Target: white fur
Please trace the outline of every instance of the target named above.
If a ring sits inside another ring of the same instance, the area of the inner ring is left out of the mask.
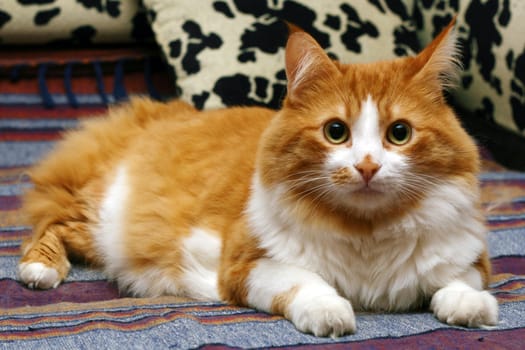
[[[184,260],[182,264],[184,268],[184,272],[180,282],[184,287],[186,295],[199,299],[206,300],[219,300],[217,281],[217,269],[219,262],[222,243],[218,234],[209,230],[198,228],[193,228],[189,237],[184,240],[183,244]]]
[[[337,294],[334,288],[326,283],[321,277],[312,272],[293,265],[286,265],[270,259],[260,259],[257,264],[250,272],[248,279],[248,294],[247,299],[249,303],[263,310],[270,310],[275,295],[282,294],[288,292],[294,288],[300,288],[305,285],[310,285],[309,292],[312,295],[335,295]]]
[[[47,289],[51,288],[55,288],[59,285],[61,281],[58,273],[56,269],[51,267],[48,267],[43,264],[39,262],[34,262],[32,263],[21,263],[18,267],[18,274],[20,279],[31,288]]]
[[[300,290],[289,306],[290,312],[290,319],[300,331],[313,334],[316,336],[325,336],[338,337],[346,334],[355,332],[356,328],[356,322],[354,312],[352,306],[349,301],[342,297],[337,295],[316,295],[314,296],[309,293],[309,287],[305,287]]]
[[[261,259],[250,272],[248,280],[248,294],[247,299],[249,304],[261,310],[271,311],[273,301],[275,296],[291,292],[295,287],[296,293],[288,308],[287,313],[294,324],[300,331],[312,333],[317,336],[338,336],[355,331],[355,317],[350,303],[345,299],[340,297],[334,288],[326,283],[320,276],[313,272],[291,265],[287,265],[268,259]]]
[[[445,287],[437,291],[434,295],[431,302],[431,308],[438,319],[449,324],[472,327],[489,326],[497,325],[498,319],[498,306],[496,298],[486,291],[479,291],[462,281],[453,281]]]
[[[293,73],[293,80],[290,80],[289,84],[290,90],[293,93],[294,90],[302,84],[309,71],[311,70],[313,65],[316,63],[319,56],[314,53],[308,51],[303,53],[304,54],[298,62]]]
[[[221,247],[221,241],[214,232],[198,228],[190,230],[190,235],[180,243],[173,243],[173,249],[181,249],[183,259],[180,263],[182,274],[178,276],[174,276],[172,268],[177,262],[167,268],[154,265],[150,266],[139,272],[123,267],[118,273],[119,286],[125,287],[130,292],[138,296],[150,296],[171,295],[184,296],[202,300],[218,300],[217,269]]]
[[[112,278],[116,278],[120,271],[126,268],[128,263],[124,249],[124,244],[125,216],[127,200],[129,196],[130,190],[127,170],[125,166],[121,165],[117,169],[113,180],[108,187],[102,200],[98,215],[99,217],[99,223],[94,229],[94,236],[97,249],[104,263],[105,272]]]
[[[462,67],[460,48],[457,38],[458,38],[457,30],[454,27],[436,49],[423,69],[417,74],[424,74],[427,67],[431,67],[436,72],[438,72],[442,87],[446,89],[451,87],[455,87],[459,77],[459,73]]]
[[[221,247],[221,241],[216,233],[202,229],[196,228],[192,229],[188,237],[181,242],[173,241],[173,250],[181,249],[183,260],[180,266],[182,270],[182,276],[175,276],[175,264],[166,268],[152,264],[139,271],[130,268],[129,259],[125,250],[126,234],[125,218],[128,198],[132,189],[129,183],[129,175],[125,166],[121,165],[117,170],[104,195],[99,212],[99,223],[94,230],[94,235],[97,249],[103,260],[105,272],[109,277],[117,280],[119,287],[134,295],[141,296],[149,296],[170,295],[189,296],[199,299],[217,300],[219,298],[217,288],[217,269]]]
[[[186,296],[178,281],[163,268],[156,266],[149,266],[139,271],[129,269],[124,267],[118,271],[117,280],[119,288],[120,288],[134,296],[141,297],[155,297],[165,295]]]
[[[256,175],[247,212],[251,229],[270,258],[284,266],[296,266],[318,274],[330,285],[337,288],[340,294],[350,300],[354,308],[381,310],[405,310],[418,305],[436,291],[454,281],[469,268],[483,250],[485,229],[476,214],[475,195],[469,192],[464,184],[452,182],[436,185],[419,207],[390,225],[376,225],[370,235],[349,234],[331,231],[327,228],[302,225],[302,220],[297,218],[293,208],[280,201],[286,189],[282,186],[265,189]],[[470,279],[464,283],[473,283],[475,288],[481,287]]]
[[[95,243],[104,263],[104,270],[108,277],[116,280],[120,288],[136,296],[157,296],[171,292],[176,295],[179,291],[178,285],[172,279],[167,277],[159,267],[151,267],[139,272],[131,269],[125,248],[126,244],[126,233],[125,218],[128,199],[132,190],[129,183],[129,175],[125,165],[120,165],[117,170],[104,195],[99,212],[99,222],[94,231]]]
[[[376,104],[369,95],[366,101],[362,101],[361,112],[355,122],[351,127],[352,142],[352,146],[351,148],[355,158],[355,165],[366,156],[370,155],[373,161],[381,163],[385,153],[384,149],[382,145],[383,138],[380,133],[379,124],[379,112]]]
[[[379,127],[379,113],[375,103],[369,95],[367,100],[362,102],[361,112],[354,124],[350,126],[352,142],[352,147],[337,147],[329,154],[325,166],[325,176],[329,178],[334,171],[345,169],[351,173],[352,180],[343,185],[334,186],[333,194],[339,205],[343,203],[352,209],[365,211],[392,203],[393,198],[387,195],[400,186],[399,180],[408,166],[408,160],[399,153],[388,151],[383,147],[384,136]],[[368,184],[362,178],[355,166],[365,160],[367,156],[381,167]],[[367,187],[382,193],[373,200],[363,201],[357,201],[348,194]]]

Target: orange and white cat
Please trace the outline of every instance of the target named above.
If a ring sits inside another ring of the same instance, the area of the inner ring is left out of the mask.
[[[484,289],[490,276],[484,220],[478,207],[478,154],[475,146],[443,99],[442,90],[457,71],[455,39],[452,23],[419,55],[386,62],[346,65],[332,61],[306,32],[291,33],[286,49],[288,93],[280,112],[259,108],[237,108],[200,112],[180,101],[164,104],[142,99],[110,111],[107,117],[85,123],[82,129],[68,134],[58,148],[30,173],[35,186],[25,196],[25,208],[35,233],[24,245],[18,273],[22,281],[32,288],[57,288],[70,269],[69,259],[77,259],[100,267],[124,290],[135,296],[175,295],[247,306],[286,317],[300,330],[320,336],[338,336],[356,331],[354,310],[401,311],[428,305],[439,320],[450,324],[474,327],[497,324],[498,310],[497,300]]]

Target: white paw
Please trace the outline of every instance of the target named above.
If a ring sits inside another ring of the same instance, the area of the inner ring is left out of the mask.
[[[325,336],[338,337],[346,334],[355,332],[356,326],[356,322],[352,306],[348,300],[336,295],[317,297],[305,303],[297,303],[293,305],[290,311],[291,320],[298,330],[307,333],[311,333],[317,336]]]
[[[448,286],[437,291],[432,298],[431,305],[434,314],[439,320],[448,324],[472,327],[490,326],[498,324],[498,304],[496,298],[486,291],[480,291],[464,286]]]
[[[23,263],[19,264],[18,269],[18,274],[20,279],[30,288],[46,289],[55,288],[59,285],[61,281],[57,270],[53,268],[45,266],[44,264],[37,262],[32,263]]]

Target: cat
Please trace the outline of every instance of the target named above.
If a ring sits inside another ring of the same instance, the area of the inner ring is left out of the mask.
[[[26,193],[23,205],[34,234],[23,244],[18,273],[21,280],[31,288],[55,288],[67,277],[71,260],[98,266],[125,291],[134,296],[176,295],[202,300],[217,300],[284,316],[299,330],[319,336],[342,336],[356,331],[355,311],[399,312],[428,306],[438,319],[449,324],[473,327],[498,324],[498,303],[485,288],[491,278],[484,222],[479,206],[479,160],[476,145],[461,126],[442,94],[459,70],[453,22],[418,55],[368,64],[344,64],[331,60],[309,34],[296,31],[289,36],[285,51],[285,67],[288,79],[287,94],[280,112],[258,107],[236,107],[202,112],[179,100],[164,103],[138,98],[126,105],[110,109],[106,117],[86,122],[80,130],[71,132],[30,174],[35,186]]]

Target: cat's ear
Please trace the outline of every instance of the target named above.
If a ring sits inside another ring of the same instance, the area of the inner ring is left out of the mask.
[[[339,72],[336,66],[324,51],[320,45],[309,35],[305,32],[298,30],[292,30],[286,46],[285,62],[286,72],[288,83],[287,87],[288,91],[287,100],[291,102],[301,99],[304,92],[311,89],[319,81],[330,77]]]
[[[413,68],[417,69],[414,78],[414,79],[432,91],[441,94],[442,90],[455,85],[457,81],[461,67],[460,56],[457,41],[457,35],[455,29],[456,18],[454,17],[447,26],[426,48],[415,57]]]

